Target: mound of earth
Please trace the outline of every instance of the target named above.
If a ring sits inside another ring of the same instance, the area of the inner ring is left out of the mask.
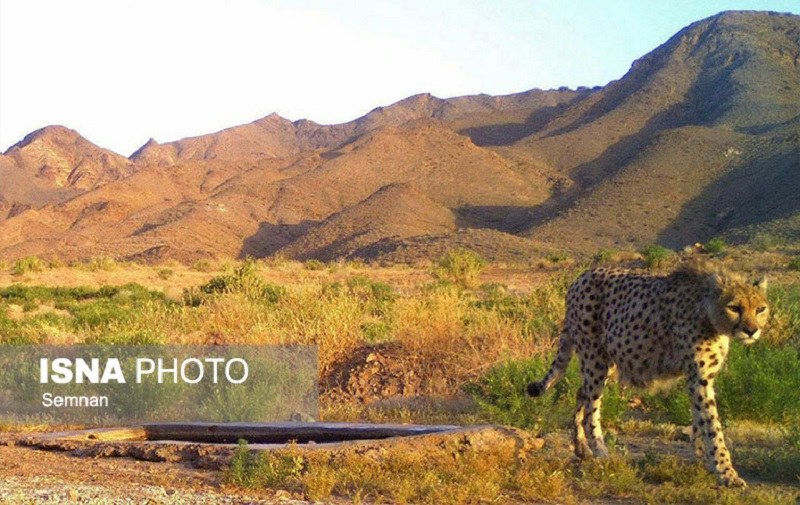
[[[355,402],[365,404],[394,397],[415,397],[423,394],[425,373],[420,360],[411,355],[399,345],[390,343],[358,348],[344,359],[333,365],[322,377],[320,383],[322,396],[335,402]]]

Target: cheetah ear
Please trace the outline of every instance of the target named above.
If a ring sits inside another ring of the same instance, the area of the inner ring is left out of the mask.
[[[757,280],[753,283],[753,285],[759,288],[762,292],[766,293],[768,285],[767,276],[763,276]]]

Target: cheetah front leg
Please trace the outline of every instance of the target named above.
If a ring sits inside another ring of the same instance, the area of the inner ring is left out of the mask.
[[[691,435],[690,440],[693,447],[695,456],[699,461],[706,462],[705,453],[705,448],[704,439],[702,435],[701,418],[699,410],[691,408],[692,418]],[[714,467],[709,467],[709,470],[714,471]]]
[[[697,418],[701,435],[705,448],[705,458],[709,466],[714,469],[720,483],[726,486],[735,487],[743,487],[747,485],[738,475],[732,464],[730,454],[725,443],[721,425],[716,406],[715,395],[713,387],[713,380],[700,377],[700,373],[696,371],[690,375],[689,388],[692,404],[693,418]]]

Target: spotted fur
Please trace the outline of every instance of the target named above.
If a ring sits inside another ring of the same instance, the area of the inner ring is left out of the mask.
[[[578,457],[603,456],[608,454],[603,438],[600,415],[603,390],[611,371],[615,367],[621,381],[641,387],[650,387],[657,381],[685,376],[692,402],[692,441],[696,455],[706,463],[725,486],[745,486],[733,467],[724,439],[715,399],[714,381],[727,355],[731,335],[750,345],[759,338],[768,318],[765,279],[748,283],[706,262],[687,263],[667,276],[621,269],[596,268],[583,273],[571,286],[566,297],[567,312],[557,355],[550,370],[542,380],[528,385],[527,391],[530,396],[540,396],[562,377],[574,351],[579,355],[583,382],[577,393],[574,442]]]

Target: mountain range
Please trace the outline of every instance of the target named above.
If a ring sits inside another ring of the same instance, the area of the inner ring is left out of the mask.
[[[433,257],[455,247],[468,247],[492,259],[523,260],[557,250],[587,255],[602,248],[631,249],[657,242],[673,249],[719,236],[733,243],[747,242],[762,233],[800,241],[800,16],[762,12],[724,12],[685,27],[659,47],[634,62],[627,74],[603,87],[529,91],[503,96],[480,95],[443,99],[426,94],[412,96],[347,123],[323,126],[308,120],[290,121],[275,114],[215,133],[163,143],[151,139],[128,158],[95,145],[67,127],[49,126],[31,133],[0,156],[0,258],[13,259],[33,255],[71,260],[103,255],[148,263],[172,259],[189,262],[204,258],[282,255],[300,259],[362,258],[367,260],[410,261]]]

